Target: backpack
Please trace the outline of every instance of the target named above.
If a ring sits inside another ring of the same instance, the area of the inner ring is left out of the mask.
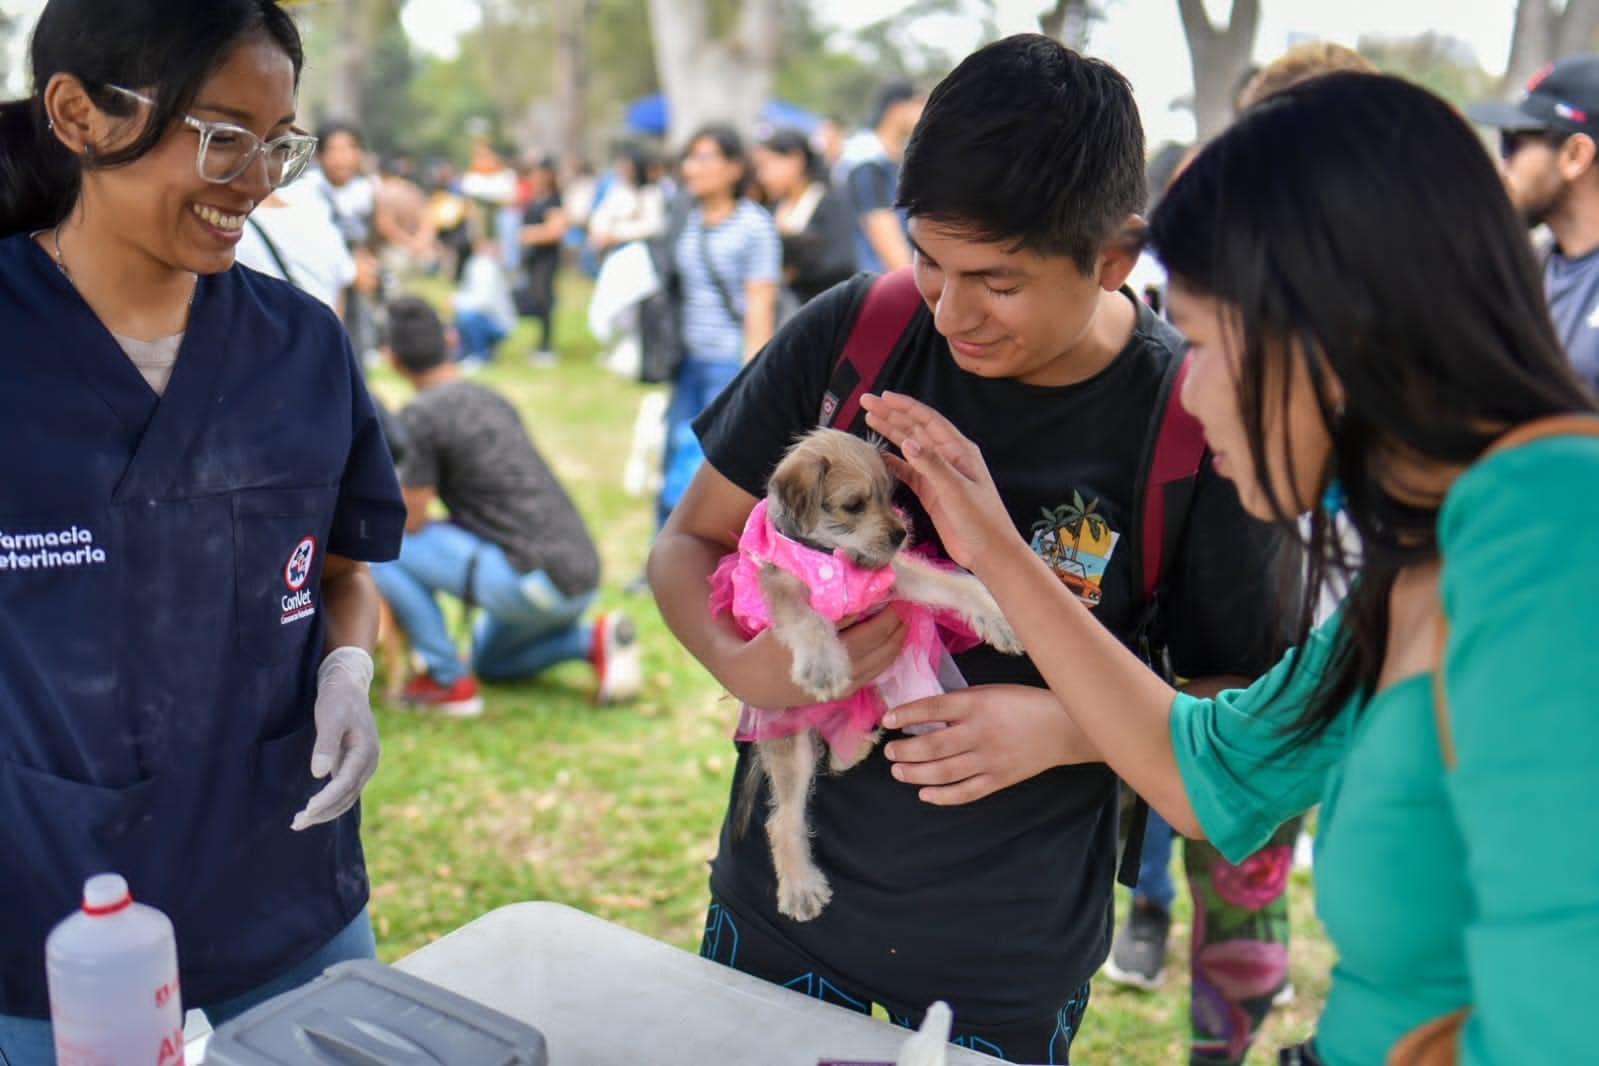
[[[650,384],[675,382],[686,352],[682,331],[682,307],[681,284],[675,261],[675,248],[693,209],[693,198],[679,197],[669,205],[667,221],[663,233],[644,242],[660,282],[658,290],[637,305],[641,350],[639,381]]]
[[[1176,402],[1189,366],[1187,353],[1170,361],[1158,388],[1156,407],[1160,414],[1147,429],[1135,492],[1133,575],[1142,599],[1134,629],[1137,654],[1168,681],[1174,680],[1165,648],[1156,646],[1153,635],[1159,613],[1161,584],[1184,527],[1205,449],[1202,426]],[[904,347],[905,333],[922,301],[910,267],[877,276],[865,294],[822,400],[817,424],[865,434],[860,399],[871,390]],[[1135,886],[1149,807],[1140,797],[1135,802],[1120,862],[1118,880],[1130,888]]]

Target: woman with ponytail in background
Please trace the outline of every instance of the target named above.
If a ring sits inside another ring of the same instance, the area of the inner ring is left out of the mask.
[[[7,459],[0,485],[0,855],[0,1061],[17,1066],[52,1062],[44,963],[45,934],[75,907],[85,877],[109,869],[125,875],[136,898],[164,910],[175,923],[184,1007],[204,1009],[214,1025],[342,960],[374,954],[356,803],[377,762],[377,736],[367,697],[378,601],[364,562],[396,555],[405,514],[369,397],[336,317],[310,296],[234,264],[234,250],[250,211],[303,169],[316,144],[294,124],[302,50],[296,26],[275,0],[49,0],[32,41],[33,94],[0,107],[0,447]]]

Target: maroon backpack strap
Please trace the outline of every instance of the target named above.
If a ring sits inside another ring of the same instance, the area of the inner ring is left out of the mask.
[[[1143,599],[1138,609],[1134,637],[1138,654],[1156,671],[1169,676],[1171,666],[1163,650],[1153,646],[1152,635],[1159,608],[1157,594],[1183,529],[1206,448],[1202,425],[1182,407],[1179,396],[1191,362],[1187,351],[1170,362],[1157,395],[1158,420],[1145,442],[1137,501],[1139,545],[1134,555],[1135,585]],[[1137,796],[1128,823],[1117,880],[1129,888],[1136,888],[1149,809],[1143,798]]]
[[[1197,477],[1206,447],[1202,425],[1181,404],[1179,395],[1190,368],[1190,356],[1185,351],[1162,392],[1163,410],[1146,471],[1142,504],[1140,590],[1146,604],[1152,601],[1181,530],[1193,482]]]
[[[821,405],[817,424],[850,431],[860,412],[860,398],[872,390],[923,300],[914,280],[912,269],[907,267],[880,275],[871,284],[863,300],[843,349],[836,363]]]

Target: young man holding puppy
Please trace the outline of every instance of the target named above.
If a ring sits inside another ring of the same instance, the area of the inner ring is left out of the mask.
[[[1131,560],[1146,438],[1164,410],[1160,393],[1180,340],[1122,287],[1136,256],[1121,236],[1144,201],[1143,135],[1128,84],[1114,69],[1029,34],[1000,41],[968,57],[933,93],[907,150],[897,199],[909,218],[915,282],[923,300],[873,389],[902,391],[932,404],[981,445],[1018,525],[1110,629],[1132,642],[1142,613]],[[817,919],[800,923],[779,915],[765,834],[724,823],[702,955],[825,1000],[913,1024],[937,998],[954,1007],[956,1043],[1018,1062],[1065,1062],[1088,1001],[1088,981],[1109,951],[1117,827],[1117,784],[1106,767],[1058,765],[1068,721],[1029,662],[980,646],[955,658],[971,687],[890,712],[884,744],[846,774],[819,777],[811,806],[816,860],[832,884],[832,900]],[[697,423],[708,460],[656,542],[648,572],[667,624],[733,696],[755,707],[780,708],[812,702],[790,682],[790,657],[768,631],[746,642],[728,620],[708,613],[705,580],[735,541],[784,450],[815,421],[870,280],[858,277],[803,308]],[[1203,464],[1163,585],[1156,629],[1177,673],[1205,692],[1251,677],[1270,663],[1275,613],[1271,534],[1247,521],[1232,490]],[[893,659],[905,634],[894,612],[883,612],[843,632],[857,685],[871,682]],[[914,496],[899,492],[919,542],[937,538]],[[915,738],[897,731],[918,722],[948,722],[947,728]],[[749,753],[741,749],[733,791],[749,770]]]

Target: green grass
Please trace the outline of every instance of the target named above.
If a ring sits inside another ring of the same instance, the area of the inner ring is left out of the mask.
[[[365,793],[364,837],[373,889],[371,912],[384,959],[397,959],[500,905],[531,899],[559,901],[691,951],[698,943],[706,900],[706,871],[726,801],[734,759],[728,736],[735,712],[708,675],[677,645],[647,596],[627,597],[620,588],[640,572],[653,528],[653,501],[627,497],[620,485],[634,414],[646,388],[616,378],[596,364],[594,343],[583,326],[587,288],[580,279],[563,277],[559,367],[534,369],[525,362],[532,335],[518,331],[480,380],[509,395],[595,533],[604,565],[600,606],[627,609],[637,622],[645,651],[646,690],[637,704],[600,710],[592,704],[593,675],[585,664],[564,665],[530,683],[486,687],[486,712],[478,720],[449,720],[382,706],[377,711],[384,744],[382,768]],[[1158,996],[1124,992],[1098,981],[1085,1028],[1075,1048],[1078,1062],[1144,1065],[1186,1060],[1186,901],[1179,903],[1167,990]],[[1250,1063],[1275,1062],[1273,1047],[1305,1037],[1323,999],[1331,956],[1311,912],[1308,879],[1294,875],[1292,976],[1300,994],[1294,1007],[1276,1013]],[[377,373],[373,386],[390,404],[404,403],[408,389],[391,374]],[[422,282],[417,291],[442,299],[438,283]]]

